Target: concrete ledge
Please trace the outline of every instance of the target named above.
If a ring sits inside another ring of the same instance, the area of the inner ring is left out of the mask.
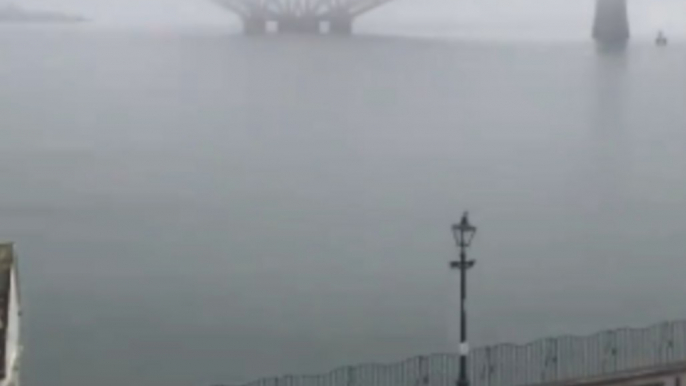
[[[562,381],[546,383],[540,383],[536,386],[599,386],[623,384],[638,382],[644,384],[649,384],[652,379],[656,380],[655,385],[663,384],[659,379],[686,374],[686,362],[676,362],[674,363],[665,365],[618,372],[595,377],[579,378]]]

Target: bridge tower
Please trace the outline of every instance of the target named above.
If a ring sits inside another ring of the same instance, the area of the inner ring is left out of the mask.
[[[621,47],[625,46],[630,36],[630,31],[626,0],[596,0],[596,10],[593,28],[593,38],[599,43],[604,46],[611,47]]]
[[[328,33],[332,34],[347,35],[352,33],[353,23],[355,18],[392,0],[214,0],[217,4],[237,14],[242,20],[245,33],[249,35],[264,34],[270,24],[275,25],[278,33],[295,33],[318,34]]]

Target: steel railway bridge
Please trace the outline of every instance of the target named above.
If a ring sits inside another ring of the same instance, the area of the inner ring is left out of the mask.
[[[213,0],[218,4],[238,15],[242,20],[245,34],[258,35],[263,34],[272,29],[279,33],[333,34],[344,35],[352,34],[353,28],[353,23],[356,18],[393,0]],[[596,0],[596,14],[593,29],[593,37],[601,43],[620,44],[629,40],[629,25],[626,0]]]
[[[341,34],[346,35],[352,33],[353,20],[359,16],[383,5],[392,0],[214,0],[219,4],[237,14],[243,20],[245,34],[262,34],[267,32],[267,27],[270,22],[276,24],[276,30],[280,33],[306,33],[315,34],[322,33]]]

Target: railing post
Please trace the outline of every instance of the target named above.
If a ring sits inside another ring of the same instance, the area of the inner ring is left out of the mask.
[[[669,322],[665,322],[661,327],[661,338],[660,347],[661,363],[666,364],[671,362],[671,355],[669,355],[673,353],[674,345],[673,328],[673,324]]]
[[[617,344],[616,331],[608,331],[605,335],[605,340],[603,350],[602,373],[605,374],[618,371],[617,366]],[[612,364],[612,368],[608,369],[610,363]]]
[[[356,372],[354,366],[349,366],[347,372],[347,386],[355,386],[357,382],[356,377]]]
[[[429,383],[429,377],[428,370],[426,364],[426,358],[423,356],[419,356],[418,359],[418,368],[419,366],[418,373],[418,378],[415,383],[419,386],[420,385],[428,385]]]
[[[492,375],[494,371],[494,367],[492,355],[492,348],[493,347],[489,346],[485,348],[485,354],[484,367],[482,371],[482,379],[485,379],[485,386],[491,386],[491,381]]]
[[[558,363],[558,338],[550,338],[546,340],[546,354],[544,366],[543,382],[556,381],[558,371],[557,367]],[[547,376],[552,372],[552,378]]]

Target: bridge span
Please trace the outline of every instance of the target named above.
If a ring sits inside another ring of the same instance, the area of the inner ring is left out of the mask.
[[[354,19],[393,0],[215,0],[215,2],[237,14],[242,19],[245,34],[263,34],[268,31],[268,27],[271,23],[277,33],[300,33],[317,34],[324,33],[348,35],[352,33],[352,27]]]
[[[241,18],[245,33],[251,35],[265,34],[270,28],[279,33],[333,34],[344,35],[352,34],[353,24],[356,18],[393,0],[213,0],[219,5],[233,12]],[[630,34],[626,0],[596,0],[596,11],[592,34],[593,38],[600,43],[611,45],[621,45],[628,41]]]

